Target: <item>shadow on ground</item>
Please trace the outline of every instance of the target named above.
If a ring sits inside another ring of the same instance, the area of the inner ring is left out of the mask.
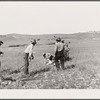
[[[35,80],[34,76],[38,74],[50,71],[50,68],[42,68],[44,69],[37,70],[30,72],[29,76],[21,80],[22,81],[26,81]]]
[[[66,70],[67,69],[70,69],[75,68],[75,65],[74,64],[67,66]]]
[[[50,71],[50,68],[42,68],[44,69],[37,70],[30,72],[30,76],[33,76],[39,73],[42,73]]]
[[[66,59],[66,61],[70,61],[74,58],[72,57],[70,57]]]
[[[13,74],[17,74],[21,72],[20,70],[15,70],[11,72],[10,71],[9,75]]]

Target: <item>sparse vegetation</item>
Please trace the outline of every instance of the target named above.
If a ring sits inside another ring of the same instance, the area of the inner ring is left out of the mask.
[[[46,44],[48,45],[54,45],[56,43],[54,42],[50,43]]]
[[[100,43],[99,45],[100,40],[92,40],[88,37],[93,37],[90,34],[85,38],[88,34],[84,34],[85,36],[83,37],[81,37],[82,36],[78,34],[74,35],[76,34],[68,35],[69,38],[66,38],[64,39],[71,42],[70,47],[70,58],[65,64],[66,68],[64,71],[62,70],[58,72],[57,71],[55,67],[56,66],[44,66],[43,63],[42,53],[45,52],[49,52],[54,55],[54,43],[49,40],[43,36],[41,36],[41,40],[40,41],[42,45],[36,45],[35,49],[34,47],[36,53],[34,55],[35,59],[31,62],[29,67],[30,75],[25,78],[20,77],[23,73],[23,71],[19,72],[14,71],[22,67],[23,65],[23,52],[25,48],[23,45],[21,48],[11,48],[7,47],[13,45],[13,42],[8,42],[4,41],[5,47],[6,48],[2,48],[2,50],[4,53],[4,54],[1,59],[2,64],[1,69],[1,73],[3,77],[3,81],[1,82],[0,83],[0,88],[3,89],[100,89]],[[14,43],[22,43],[27,43],[28,39],[26,35],[25,39],[21,39],[20,41],[15,41],[14,39]],[[51,34],[51,37],[49,35],[48,38],[50,38],[54,37]],[[65,38],[66,37],[68,36],[66,35],[65,34]],[[78,38],[78,36],[81,38],[81,39]],[[64,36],[64,35],[61,36],[64,37]],[[14,45],[15,47],[16,45],[14,44]],[[95,34],[94,37],[95,39]]]
[[[19,47],[26,46],[28,44],[24,44],[20,45],[10,45],[7,47]]]

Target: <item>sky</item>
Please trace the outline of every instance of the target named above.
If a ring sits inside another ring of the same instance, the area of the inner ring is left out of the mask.
[[[1,1],[0,4],[0,35],[11,34],[9,33],[27,34],[52,34],[59,33],[68,34],[81,32],[94,31],[100,31],[100,2],[95,2],[93,1],[89,2],[82,1],[84,2],[72,1],[67,1],[63,2],[59,1],[51,2],[53,1],[37,1],[39,2],[33,1],[26,1],[18,2],[19,1],[10,2],[12,1],[6,2]]]

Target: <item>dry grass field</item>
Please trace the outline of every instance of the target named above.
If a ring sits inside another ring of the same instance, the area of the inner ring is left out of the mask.
[[[81,33],[77,34],[73,34],[69,35],[62,34],[64,35],[38,35],[40,36],[18,35],[16,33],[14,37],[13,35],[15,34],[7,35],[6,37],[2,37],[0,38],[4,43],[1,47],[1,51],[5,52],[4,53],[0,58],[2,63],[1,70],[1,74],[5,77],[3,81],[0,84],[0,89],[99,89],[100,87],[100,36],[98,32],[98,34],[92,33],[87,33],[79,34]],[[69,46],[70,46],[70,59],[65,64],[66,69],[64,71],[62,70],[58,72],[57,71],[55,67],[56,66],[44,66],[43,64],[43,60],[42,53],[47,52],[49,52],[54,55],[54,51],[55,36],[59,36],[63,38],[67,42],[71,42]],[[29,44],[31,39],[35,39],[33,38],[40,39],[35,47],[34,52],[35,59],[32,61],[30,63],[29,70],[30,74],[31,75],[26,78],[25,79],[21,78],[23,71],[19,72],[15,71],[16,70],[22,66],[23,66],[23,52],[28,44]],[[17,44],[17,48],[12,46],[16,46]]]

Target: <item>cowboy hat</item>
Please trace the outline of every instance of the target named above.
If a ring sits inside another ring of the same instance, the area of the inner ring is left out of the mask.
[[[57,41],[61,41],[61,38],[59,37],[55,40]]]
[[[30,42],[33,44],[37,44],[36,40],[35,39]]]

